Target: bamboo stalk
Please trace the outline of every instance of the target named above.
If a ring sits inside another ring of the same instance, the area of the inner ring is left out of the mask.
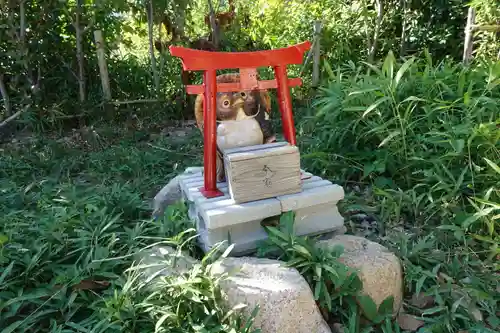
[[[151,67],[157,97],[159,96],[160,90],[160,80],[157,68],[156,60],[154,52],[153,39],[153,9],[152,0],[149,0],[148,3],[147,13],[148,25],[149,50],[150,53]]]
[[[384,9],[382,0],[375,0],[377,11],[377,17],[375,25],[375,30],[373,34],[373,40],[372,40],[370,48],[368,57],[368,61],[369,63],[373,63],[377,49],[380,30],[384,14]]]
[[[108,101],[111,100],[111,92],[109,78],[108,70],[105,55],[104,42],[101,30],[94,30],[94,37],[96,45],[96,50],[98,61],[101,81],[104,99]]]
[[[467,23],[465,29],[464,51],[463,52],[463,63],[465,64],[469,63],[472,58],[473,46],[473,33],[474,29],[473,29],[475,21],[475,9],[471,7],[469,7],[468,12]]]
[[[319,84],[320,78],[319,67],[320,69],[320,35],[322,27],[322,25],[320,21],[316,21],[314,24],[314,36],[315,42],[314,49],[313,64],[312,83],[313,87],[317,86]]]
[[[85,100],[85,89],[84,66],[84,58],[82,40],[83,39],[82,32],[83,34],[82,28],[80,22],[82,10],[82,0],[77,0],[76,5],[76,15],[74,24],[76,36],[76,54],[78,65],[78,73],[79,95],[79,99],[82,104]]]

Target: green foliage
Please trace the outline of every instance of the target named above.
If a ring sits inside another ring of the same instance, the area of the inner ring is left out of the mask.
[[[170,208],[164,220],[151,222],[148,201],[156,187],[182,167],[201,163],[200,136],[190,138],[192,145],[177,145],[170,139],[153,139],[148,133],[163,126],[163,120],[193,115],[185,106],[180,61],[163,52],[159,55],[158,66],[162,82],[160,102],[135,103],[155,97],[149,60],[144,1],[82,1],[81,23],[86,102],[79,103],[76,46],[76,1],[0,1],[0,78],[4,84],[0,122],[10,115],[5,107],[8,95],[12,113],[28,108],[17,120],[40,132],[109,119],[133,128],[133,133],[124,137],[120,131],[88,128],[56,141],[47,137],[0,149],[0,322],[1,332],[18,331],[200,331],[200,325],[213,332],[247,332],[242,318],[219,306],[218,279],[209,272],[213,254],[182,277],[162,279],[153,293],[130,269],[125,277],[122,272],[131,265],[133,255],[155,242],[165,242],[197,255],[184,207]],[[309,105],[310,66],[290,66],[289,74],[296,77],[303,70],[304,88],[294,90],[297,131],[304,164],[315,174],[339,179],[347,189],[361,186],[363,193],[348,191],[341,207],[345,216],[360,210],[375,219],[380,234],[374,237],[399,255],[405,267],[405,289],[409,297],[420,295],[432,298],[431,306],[420,308],[407,299],[408,311],[425,322],[424,332],[489,332],[499,326],[500,190],[500,63],[491,60],[498,56],[499,34],[491,31],[475,32],[475,63],[466,68],[452,61],[461,60],[467,5],[476,8],[477,25],[499,24],[498,0],[457,1],[385,0],[375,59],[382,62],[367,64],[367,42],[371,40],[378,24],[375,1],[236,1],[236,19],[223,35],[223,50],[241,51],[282,47],[312,39],[313,20],[323,21],[321,44],[324,82],[313,105]],[[369,298],[358,295],[361,281],[337,260],[343,251],[317,247],[313,240],[293,234],[293,216],[283,215],[279,228],[267,228],[271,249],[305,276],[321,309],[333,311],[349,333],[373,330],[361,324],[362,316],[381,332],[400,332],[399,326],[387,317],[390,299],[377,308]],[[209,34],[203,19],[207,13],[207,1],[154,2],[155,38],[170,39],[158,33],[157,26],[165,14],[191,39]],[[103,102],[92,30],[103,30],[113,99],[134,103],[108,105]],[[227,3],[213,1],[217,12],[226,11]],[[273,71],[262,69],[262,78],[271,78]]]
[[[102,114],[94,109],[103,104],[100,79],[92,32],[96,29],[102,30],[105,40],[113,100],[145,100],[158,97],[154,93],[149,57],[145,1],[90,0],[82,1],[80,24],[82,31],[82,42],[85,91],[85,103],[79,102],[78,62],[76,52],[76,1],[41,0],[43,1],[2,2],[0,13],[0,25],[6,33],[0,36],[0,64],[2,76],[11,105],[11,113],[27,108],[19,120],[37,130],[57,129],[64,125],[75,127],[89,119],[95,121]],[[367,45],[373,41],[374,30],[378,30],[376,60],[392,49],[397,55],[416,54],[427,48],[434,59],[461,59],[467,8],[462,1],[395,0],[383,1],[382,21],[378,24],[375,0],[347,1],[316,0],[312,1],[254,1],[236,1],[235,21],[222,33],[222,50],[238,51],[284,47],[313,38],[313,22],[320,19],[323,23],[321,38],[321,60],[328,62],[345,63],[349,61],[357,62],[368,58]],[[165,34],[159,23],[168,18],[174,27],[186,37],[183,41],[173,42],[185,45],[187,41],[207,36],[210,31],[204,20],[208,10],[207,1],[178,0],[153,2],[154,26],[153,40],[171,43],[171,36]],[[170,118],[184,117],[184,94],[180,79],[180,62],[165,53],[154,52],[159,60],[161,83],[161,102],[154,107]],[[498,56],[498,32],[484,31],[475,34],[475,56],[479,59],[491,59]],[[483,25],[498,24],[499,6],[494,0],[477,0],[470,3],[477,9],[477,23]],[[302,70],[302,66],[290,66],[290,74],[296,76],[302,73],[305,85],[309,86],[312,66],[310,61]],[[228,11],[227,1],[214,2],[215,12]],[[0,116],[3,120],[11,114],[1,110]],[[22,33],[21,23],[26,27]]]
[[[315,173],[335,177],[348,187],[353,183],[369,189],[362,196],[347,194],[342,207],[345,213],[361,210],[375,218],[381,235],[376,238],[398,254],[405,267],[405,289],[411,295],[423,293],[433,300],[433,305],[425,308],[412,307],[412,313],[425,318],[426,326],[437,332],[452,332],[497,326],[498,316],[492,309],[497,308],[500,297],[498,290],[498,256],[500,225],[498,217],[500,194],[498,163],[494,162],[500,160],[499,104],[500,92],[500,63],[485,62],[468,68],[446,61],[435,64],[428,53],[424,58],[411,58],[399,63],[390,52],[380,66],[350,64],[333,69],[327,66],[326,71],[331,74],[324,84],[315,103],[316,115],[304,119],[301,125],[301,149],[305,163]]]
[[[223,277],[210,273],[211,263],[221,257],[215,250],[203,257],[203,262],[181,275],[161,278],[152,284],[139,277],[142,269],[132,264],[137,254],[156,244],[170,246],[197,256],[199,251],[195,245],[192,221],[187,220],[187,212],[185,206],[169,207],[163,219],[151,221],[149,201],[154,194],[150,190],[163,186],[166,178],[177,169],[199,161],[187,159],[185,154],[198,153],[198,144],[179,146],[161,139],[153,144],[181,153],[185,163],[179,162],[180,158],[140,143],[145,133],[131,133],[125,136],[120,132],[100,129],[80,138],[76,135],[57,141],[46,138],[33,140],[2,147],[0,164],[0,332],[50,332],[69,331],[121,332],[144,331],[169,332],[196,332],[203,325],[208,332],[229,332],[248,333],[250,321],[239,316],[239,308],[227,309],[221,306],[219,283]],[[84,142],[88,142],[88,151],[83,151]],[[173,258],[165,258],[166,264]]]
[[[418,60],[410,59],[398,66],[390,52],[381,67],[368,66],[374,74],[365,76],[363,67],[339,69],[333,75],[329,84],[322,89],[321,96],[316,103],[318,110],[313,121],[320,130],[317,138],[311,139],[312,157],[325,156],[313,162],[313,166],[321,168],[321,163],[330,163],[342,172],[346,179],[373,182],[376,186],[375,191],[385,202],[386,214],[398,217],[395,205],[403,206],[408,219],[419,225],[435,221],[441,224],[461,226],[463,230],[494,238],[498,233],[497,227],[483,219],[486,204],[480,207],[476,204],[477,200],[498,200],[498,176],[494,167],[482,158],[488,156],[490,161],[500,159],[498,123],[500,112],[497,101],[500,96],[500,63],[468,70],[446,62],[434,67],[430,60]],[[342,159],[326,155],[330,151],[337,153]],[[386,220],[388,224],[398,222]]]
[[[392,327],[392,320],[394,299],[391,295],[377,307],[371,297],[362,293],[362,282],[355,270],[342,263],[339,259],[343,252],[342,246],[338,245],[332,248],[318,244],[316,240],[305,236],[301,237],[296,235],[294,231],[295,212],[289,211],[280,216],[278,226],[265,226],[268,237],[258,248],[258,256],[272,256],[285,262],[285,266],[296,268],[309,284],[313,292],[314,298],[321,309],[325,312],[349,318],[349,330],[357,333],[360,329],[360,317],[366,318],[372,324],[369,326],[382,327]],[[386,330],[382,328],[382,332],[393,332]]]
[[[304,276],[307,281],[311,286],[315,299],[319,304],[322,307],[332,311],[332,302],[337,300],[341,301],[343,297],[352,295],[359,291],[361,287],[361,281],[354,271],[337,260],[344,250],[340,246],[333,249],[323,248],[315,245],[315,240],[307,237],[300,237],[296,236],[293,230],[294,220],[294,213],[291,211],[281,215],[278,228],[268,226],[264,227],[269,236],[264,245],[259,247],[259,255],[264,255],[278,251],[278,259],[285,261],[289,267],[297,268],[300,274]]]

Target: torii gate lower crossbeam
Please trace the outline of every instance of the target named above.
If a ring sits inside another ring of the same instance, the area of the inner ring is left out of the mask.
[[[289,79],[287,75],[287,65],[302,63],[304,53],[312,46],[308,40],[300,44],[280,49],[251,52],[216,52],[196,50],[182,47],[170,46],[170,51],[173,56],[181,58],[184,71],[203,71],[203,84],[186,86],[187,94],[203,94],[204,121],[204,187],[199,189],[205,197],[216,197],[224,194],[216,188],[216,160],[217,156],[216,139],[216,92],[228,92],[246,90],[259,90],[276,88],[280,112],[283,125],[283,132],[285,140],[296,146],[296,136],[292,110],[292,104],[290,92],[290,87],[301,85],[301,78]],[[240,72],[240,83],[216,83],[216,70],[238,68]],[[257,68],[266,66],[274,69],[275,79],[259,81],[257,77]]]

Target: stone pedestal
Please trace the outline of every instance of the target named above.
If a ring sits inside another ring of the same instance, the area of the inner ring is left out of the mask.
[[[343,199],[344,192],[342,187],[306,172],[302,171],[302,192],[280,196],[272,198],[237,204],[232,200],[226,183],[217,183],[218,189],[223,192],[224,196],[208,199],[203,196],[199,190],[203,185],[203,175],[201,171],[179,176],[179,184],[184,200],[189,204],[189,217],[195,221],[197,230],[200,235],[200,243],[203,250],[207,252],[216,244],[225,240],[234,245],[232,256],[239,256],[254,252],[257,248],[257,243],[268,237],[260,223],[268,217],[279,216],[282,212],[295,211],[295,228],[297,235],[315,235],[328,233],[341,234],[345,232],[344,221],[337,208],[337,202]]]

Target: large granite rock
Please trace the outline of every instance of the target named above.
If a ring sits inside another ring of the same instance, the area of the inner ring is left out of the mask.
[[[339,260],[351,268],[358,270],[358,274],[363,283],[363,293],[371,297],[378,307],[383,300],[392,295],[394,298],[393,313],[395,316],[401,307],[403,296],[403,273],[401,264],[399,258],[385,247],[377,243],[368,240],[362,237],[347,235],[337,235],[331,239],[320,241],[318,245],[324,247],[332,247],[339,245],[344,246],[344,251]]]
[[[260,328],[263,333],[331,333],[330,329],[320,313],[314,300],[312,292],[308,284],[296,269],[284,267],[283,262],[275,260],[247,257],[233,258],[229,257],[216,262],[211,266],[214,274],[228,274],[228,277],[221,279],[220,286],[229,309],[240,304],[248,305],[242,310],[244,315],[249,317],[258,304],[259,309],[252,328]],[[188,271],[199,261],[186,254],[182,254],[167,246],[158,246],[142,252],[136,257],[136,261],[142,266],[149,266],[142,269],[143,279],[152,283],[156,276],[171,276],[181,274]]]
[[[263,333],[332,333],[318,309],[309,285],[296,269],[284,267],[283,262],[275,260],[246,257],[227,258],[213,266],[213,271],[217,273],[230,273],[229,277],[221,282],[222,289],[227,296],[228,306],[232,307],[241,303],[248,305],[244,310],[246,316],[250,315],[256,305],[260,307],[252,328],[260,328]]]

